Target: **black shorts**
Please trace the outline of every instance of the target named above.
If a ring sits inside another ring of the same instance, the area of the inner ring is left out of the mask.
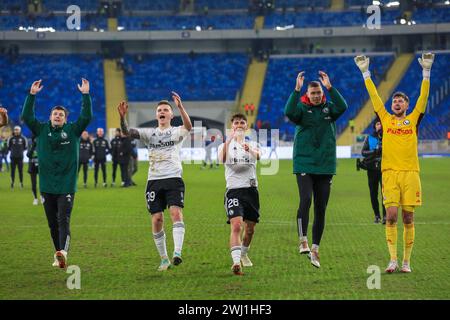
[[[230,189],[225,193],[224,203],[227,216],[227,223],[229,224],[231,219],[235,217],[240,216],[245,220],[246,220],[258,223],[260,215],[259,210],[260,206],[258,189],[255,187],[250,187],[246,188]]]
[[[147,183],[146,191],[145,195],[147,203],[147,207],[148,211],[152,214],[163,212],[166,208],[174,205],[183,208],[184,206],[184,200],[185,186],[183,180],[180,178],[167,178],[169,179],[153,180],[149,180]]]

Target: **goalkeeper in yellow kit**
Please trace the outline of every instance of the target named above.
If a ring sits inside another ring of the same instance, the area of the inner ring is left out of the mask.
[[[375,111],[382,122],[383,134],[383,147],[381,167],[382,171],[382,185],[383,201],[387,212],[386,235],[387,243],[390,255],[390,261],[385,271],[390,274],[398,270],[397,253],[397,226],[398,208],[401,207],[404,227],[403,238],[404,251],[401,272],[411,272],[410,262],[411,252],[413,247],[415,231],[413,217],[415,207],[421,205],[421,187],[419,175],[419,167],[417,146],[418,140],[418,127],[425,112],[430,88],[430,71],[435,56],[431,53],[425,53],[418,59],[423,69],[423,79],[419,98],[411,114],[405,115],[409,105],[409,97],[400,91],[393,94],[391,108],[393,115],[387,112],[383,103],[377,92],[376,88],[370,77],[369,66],[369,58],[365,56],[358,56],[354,58],[356,64],[363,74],[365,84]]]

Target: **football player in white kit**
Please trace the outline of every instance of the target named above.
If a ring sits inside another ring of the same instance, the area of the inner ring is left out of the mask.
[[[148,147],[149,163],[148,179],[146,191],[147,208],[152,217],[152,225],[153,237],[158,251],[161,258],[161,262],[158,268],[159,272],[166,270],[172,265],[179,265],[182,261],[181,255],[185,231],[182,210],[184,206],[184,197],[185,187],[182,177],[182,167],[180,155],[180,149],[184,139],[188,136],[192,126],[190,118],[183,106],[180,96],[172,91],[172,97],[181,114],[183,125],[178,127],[171,127],[171,120],[174,116],[172,107],[167,100],[163,100],[158,103],[156,111],[156,117],[158,121],[158,127],[138,129],[128,127],[125,117],[128,110],[127,102],[121,102],[118,107],[121,120],[121,128],[124,134],[134,139],[139,139]],[[173,225],[174,250],[172,264],[169,259],[166,246],[166,238],[163,221],[163,212],[168,206]]]
[[[243,275],[241,264],[245,267],[249,267],[253,265],[248,256],[248,252],[254,232],[255,226],[259,221],[259,196],[257,187],[258,185],[256,173],[256,161],[260,159],[261,153],[255,141],[246,141],[245,132],[248,128],[247,117],[242,114],[234,114],[231,119],[231,133],[227,138],[226,142],[220,145],[218,149],[218,160],[225,165],[226,192],[225,197],[225,208],[227,216],[227,223],[231,225],[230,245],[231,255],[233,261],[232,270],[235,275]],[[244,226],[244,234],[241,242],[241,230]]]

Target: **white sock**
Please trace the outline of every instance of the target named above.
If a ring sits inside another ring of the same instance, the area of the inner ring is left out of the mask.
[[[161,231],[157,233],[153,233],[154,242],[161,257],[162,258],[163,258],[167,257],[166,238],[166,236],[164,230],[161,230]]]
[[[307,242],[308,241],[307,236],[301,236],[300,238],[300,242],[305,242],[306,241]]]
[[[181,254],[184,239],[185,231],[185,226],[183,221],[178,221],[173,224],[173,231],[174,247],[174,251]]]
[[[241,250],[241,255],[244,256],[242,255],[247,255],[249,248],[250,247],[244,247],[246,246],[242,245]]]
[[[231,257],[232,255],[233,264],[240,264],[241,252],[241,246],[233,246],[235,247],[231,247]]]
[[[311,251],[313,251],[318,252],[319,250],[319,245],[313,244],[312,243]]]

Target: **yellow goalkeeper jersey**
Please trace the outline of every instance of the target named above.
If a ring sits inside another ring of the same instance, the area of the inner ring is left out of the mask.
[[[424,114],[428,98],[430,83],[429,79],[423,79],[421,87],[420,96],[413,111],[404,118],[400,120],[386,111],[384,104],[378,94],[375,86],[371,79],[367,77],[365,84],[371,99],[374,109],[381,121],[383,129],[382,148],[382,161],[381,165],[382,171],[388,170],[405,171],[419,171],[418,150],[417,151],[418,139],[418,126]]]

